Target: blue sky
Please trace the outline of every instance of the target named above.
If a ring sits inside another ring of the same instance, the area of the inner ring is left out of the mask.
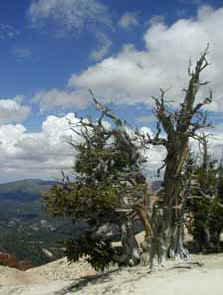
[[[204,80],[212,81],[209,86],[199,91],[198,100],[206,95],[210,86],[214,92],[214,101],[207,109],[211,121],[215,123],[215,129],[211,131],[210,149],[216,157],[222,157],[223,123],[222,84],[223,68],[222,50],[223,44],[223,35],[221,31],[223,24],[223,2],[215,0],[210,1],[192,0],[154,1],[143,0],[139,1],[73,0],[33,0],[11,1],[0,2],[0,40],[1,46],[0,65],[1,88],[0,95],[0,162],[0,183],[32,177],[46,179],[54,178],[60,175],[60,169],[69,170],[73,163],[73,152],[65,141],[64,136],[71,136],[66,117],[76,120],[74,113],[84,116],[91,114],[94,118],[96,115],[92,106],[88,89],[91,88],[99,99],[110,106],[119,115],[133,125],[153,134],[155,121],[152,115],[153,102],[151,96],[159,95],[159,87],[170,88],[168,96],[177,100],[172,105],[177,105],[183,97],[182,89],[188,80],[187,69],[189,59],[195,62],[202,50],[210,43],[209,59],[212,64],[203,75]],[[147,154],[150,160],[148,169],[152,170],[159,166],[165,155],[163,150],[154,149]]]

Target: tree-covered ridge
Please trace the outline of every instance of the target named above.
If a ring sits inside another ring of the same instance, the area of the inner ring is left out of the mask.
[[[2,184],[0,184],[0,200],[6,200],[13,199],[16,201],[32,201],[39,198],[42,192],[47,191],[48,191],[53,184],[55,184],[55,181],[47,181],[39,179],[23,179],[25,180],[21,180]]]

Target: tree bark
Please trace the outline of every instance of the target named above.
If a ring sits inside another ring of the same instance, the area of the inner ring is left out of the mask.
[[[179,224],[175,224],[172,228],[172,232],[170,246],[168,251],[169,253],[169,257],[178,260],[183,260],[188,259],[190,258],[190,254],[188,250],[185,248],[184,243],[184,224],[183,222]]]
[[[168,240],[164,244],[168,244],[167,255],[168,257],[176,259],[184,259],[189,257],[189,252],[185,248],[183,244],[184,236],[184,214],[182,197],[182,176],[181,174],[182,168],[188,153],[188,137],[183,140],[175,135],[174,134],[174,138],[169,138],[168,150],[168,154],[166,162],[167,163],[164,178],[163,205],[164,203],[164,218],[160,220],[161,223],[165,222],[165,229],[166,235],[162,238]]]
[[[122,255],[119,256],[115,255],[114,257],[115,261],[117,261],[120,266],[123,265],[127,265],[131,266],[136,265],[140,262],[140,251],[139,246],[136,240],[132,221],[133,220],[127,219],[122,223],[121,228],[121,235],[122,251]]]
[[[184,227],[183,210],[180,212],[181,216],[176,216],[176,208],[161,207],[155,206],[153,212],[151,219],[152,232],[153,232],[152,236],[148,239],[149,243],[147,243],[148,247],[147,251],[149,252],[150,259],[150,263],[149,263],[151,270],[156,263],[159,266],[163,266],[166,260],[169,258],[177,260],[182,260],[189,259],[190,257],[189,251],[185,248],[184,243]]]

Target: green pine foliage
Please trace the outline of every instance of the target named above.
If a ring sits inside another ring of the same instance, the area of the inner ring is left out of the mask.
[[[102,126],[100,121],[94,123],[90,122],[92,127],[85,127],[82,135],[82,141],[75,145],[71,143],[75,150],[75,161],[73,169],[75,174],[75,178],[73,182],[65,181],[61,183],[54,185],[48,192],[43,195],[43,204],[48,213],[53,216],[68,216],[74,221],[82,219],[95,226],[102,224],[115,216],[120,216],[116,211],[117,208],[123,208],[123,197],[126,196],[130,199],[139,198],[145,193],[145,184],[139,179],[142,175],[140,172],[140,163],[141,159],[139,154],[135,153],[133,158],[130,148],[133,148],[134,152],[137,151],[137,147],[133,146],[129,147],[129,142],[124,140],[129,137],[126,132],[120,131],[117,126],[110,130],[107,130]],[[97,270],[103,270],[110,265],[117,251],[112,248],[109,240],[99,239],[92,239],[85,234],[77,240],[72,238],[66,242],[66,254],[69,261],[76,261],[81,257],[86,257],[87,261]],[[125,138],[122,137],[124,133]]]
[[[70,239],[66,243],[66,255],[68,258],[68,260],[71,264],[73,261],[77,261],[81,258],[85,258],[87,262],[88,262],[93,266],[96,271],[103,271],[105,270],[114,263],[113,256],[122,253],[117,251],[121,249],[119,247],[113,248],[111,245],[110,241],[104,240],[97,240],[91,239],[90,235],[83,235],[78,241]]]
[[[207,251],[216,251],[220,250],[220,234],[223,228],[223,199],[222,190],[223,184],[222,169],[222,165],[219,165],[216,160],[211,160],[209,156],[209,160],[207,161],[205,167],[203,164],[195,168],[194,174],[195,184],[194,188],[192,188],[192,193],[195,197],[190,202],[190,208],[193,214],[192,230],[192,234],[198,246],[198,250]]]

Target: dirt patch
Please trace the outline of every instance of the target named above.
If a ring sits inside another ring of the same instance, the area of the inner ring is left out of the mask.
[[[44,278],[45,277],[40,274],[36,273],[37,274],[30,274],[26,272],[17,270],[17,269],[7,267],[3,266],[0,266],[0,285],[10,285],[25,284],[44,283],[48,282],[48,279]]]

